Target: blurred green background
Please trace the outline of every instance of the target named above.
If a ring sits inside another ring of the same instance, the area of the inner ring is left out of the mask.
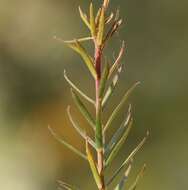
[[[92,96],[93,92],[92,88],[93,82],[89,74],[85,74],[87,70],[77,55],[62,44],[53,39],[54,35],[66,39],[70,39],[86,35],[87,30],[79,19],[77,8],[79,4],[85,9],[90,1],[66,0],[0,0],[0,190],[49,190],[56,189],[57,185],[56,180],[63,180],[87,189],[96,189],[87,164],[53,139],[47,128],[48,123],[67,141],[84,151],[84,143],[70,126],[66,113],[66,106],[72,103],[68,86],[63,78],[63,70],[66,69],[68,73],[85,92]],[[143,0],[114,0],[111,4],[112,11],[119,7],[124,20],[124,24],[119,34],[110,45],[107,53],[111,59],[113,51],[117,54],[120,40],[125,39],[128,49],[123,61],[126,63],[125,70],[122,74],[118,89],[112,99],[112,105],[108,107],[107,114],[108,116],[127,88],[134,82],[139,80],[142,84],[130,99],[134,109],[134,128],[129,138],[128,144],[126,144],[111,168],[110,173],[122,162],[125,157],[144,135],[148,128],[151,134],[149,140],[142,151],[138,153],[130,180],[131,183],[136,173],[143,163],[147,162],[147,171],[138,189],[143,190],[169,190],[186,189],[188,185],[187,175],[188,171],[188,137],[188,66],[187,62],[188,36],[188,0]],[[116,126],[122,121],[122,115],[116,120]],[[80,117],[81,123],[86,124],[75,110],[76,118]],[[97,6],[101,0],[95,0]]]

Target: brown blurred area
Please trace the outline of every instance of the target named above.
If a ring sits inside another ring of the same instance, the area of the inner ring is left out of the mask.
[[[56,189],[57,185],[56,180],[63,180],[78,186],[82,189],[96,189],[87,164],[60,144],[53,138],[48,130],[48,124],[63,138],[84,152],[84,143],[72,128],[66,113],[66,106],[72,103],[68,86],[63,78],[63,70],[65,69],[71,78],[75,80],[77,85],[93,97],[93,82],[84,65],[77,55],[62,44],[54,40],[53,36],[69,39],[87,35],[87,30],[79,19],[77,7],[81,5],[83,9],[87,8],[89,1],[63,0],[0,0],[0,190],[45,190]],[[143,190],[170,190],[185,189],[188,185],[187,179],[188,166],[187,162],[188,158],[187,146],[188,122],[188,76],[187,52],[188,46],[188,1],[184,0],[177,1],[173,0],[147,0],[143,1],[135,0],[117,0],[111,2],[111,9],[120,8],[121,15],[124,19],[124,24],[121,31],[109,45],[106,55],[113,60],[112,51],[116,54],[122,39],[126,40],[127,50],[124,60],[126,68],[122,74],[118,89],[112,98],[112,105],[108,107],[106,114],[108,116],[120,99],[127,88],[134,82],[140,80],[141,84],[129,101],[133,103],[134,115],[134,127],[127,143],[110,169],[109,174],[117,167],[145,134],[145,130],[149,129],[151,134],[149,140],[142,151],[136,156],[135,163],[129,183],[133,181],[136,173],[143,163],[147,163],[147,171],[138,189]],[[80,120],[83,126],[88,128],[87,124],[74,108],[75,119]],[[120,117],[115,121],[114,126],[119,125],[126,110],[126,106]],[[98,6],[100,1],[95,1]]]

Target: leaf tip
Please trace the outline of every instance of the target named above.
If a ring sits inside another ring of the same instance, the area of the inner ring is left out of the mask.
[[[78,8],[80,15],[83,13],[81,7],[79,5]]]
[[[146,137],[149,137],[150,136],[150,132],[151,131],[147,130],[146,135]]]
[[[137,81],[135,85],[136,86],[140,85],[141,83],[141,81]]]
[[[67,107],[67,112],[71,113],[70,112],[71,106],[69,104]]]

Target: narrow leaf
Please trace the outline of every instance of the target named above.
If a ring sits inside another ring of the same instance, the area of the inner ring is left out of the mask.
[[[101,45],[103,41],[104,29],[105,22],[105,18],[104,13],[105,15],[104,10],[104,6],[101,10],[100,18],[99,21],[99,25],[97,37],[97,44],[100,46]]]
[[[99,8],[96,16],[95,19],[96,28],[98,28],[100,16],[101,14],[101,8]]]
[[[102,75],[99,88],[99,97],[102,98],[103,96],[106,85],[107,80],[109,72],[109,66],[108,62],[106,62]]]
[[[82,158],[86,160],[87,160],[87,157],[77,149],[65,141],[60,138],[53,130],[49,125],[48,128],[51,133],[57,141],[58,141],[73,152],[75,153]]]
[[[90,23],[91,33],[94,38],[96,35],[96,29],[95,20],[93,6],[92,2],[91,1],[90,8]]]
[[[87,157],[92,173],[96,183],[99,189],[102,187],[102,182],[100,176],[98,172],[98,170],[93,157],[91,151],[90,151],[88,142],[86,139],[86,151]]]
[[[145,143],[149,135],[149,132],[147,131],[146,137],[143,138],[143,139],[131,153],[121,165],[114,173],[112,177],[108,180],[107,185],[109,185],[115,178],[120,172],[124,167],[126,165],[133,159],[136,154],[142,147]]]
[[[69,43],[73,43],[76,41],[74,40],[64,40],[56,36],[52,37],[56,40],[60,41],[58,42]],[[93,37],[85,37],[81,38],[78,38],[77,41],[80,42],[84,42],[88,41],[93,40]]]
[[[120,103],[119,104],[114,110],[106,124],[104,130],[105,131],[108,129],[112,122],[116,117],[123,106],[126,102],[128,98],[131,93],[136,87],[139,83],[140,85],[140,82],[136,82],[132,87],[128,89],[128,90],[123,97]]]
[[[62,187],[57,187],[57,190],[74,190],[68,186],[64,185],[60,186]]]
[[[122,70],[122,69],[121,65],[118,69],[118,70],[117,74],[113,77],[112,81],[105,94],[102,101],[102,104],[103,110],[107,102],[112,95],[114,91],[118,81],[120,74]]]
[[[67,75],[65,69],[64,72],[64,77],[71,87],[77,92],[85,99],[89,102],[93,104],[94,106],[95,104],[94,100],[93,100],[89,97],[83,92],[71,81]]]
[[[74,101],[80,111],[84,117],[93,128],[94,130],[95,128],[95,122],[91,115],[85,106],[82,102],[78,95],[75,93],[73,89],[71,89],[71,93]]]
[[[84,47],[76,40],[75,41],[70,43],[66,42],[65,42],[68,46],[74,50],[79,54],[80,54],[80,55],[84,61],[89,70],[95,79],[97,76],[96,72],[92,58],[88,55]]]
[[[58,182],[60,186],[61,187],[67,190],[80,190],[74,186],[59,180]]]
[[[121,59],[125,50],[125,43],[123,40],[122,45],[122,47],[121,48],[118,56],[116,60],[115,61],[115,62],[112,66],[110,70],[109,75],[108,77],[112,76],[112,75],[117,68],[119,67]]]
[[[146,164],[144,164],[144,165],[139,172],[134,183],[133,184],[128,190],[135,190],[137,187],[138,183],[141,177],[142,179],[143,176],[146,168]]]
[[[119,151],[123,144],[126,140],[130,131],[132,127],[133,120],[131,118],[131,121],[130,121],[126,130],[122,137],[115,146],[112,150],[109,156],[106,161],[105,165],[107,166],[105,167],[109,166]]]
[[[112,150],[117,144],[123,136],[124,132],[125,134],[126,129],[128,130],[128,128],[126,128],[128,124],[130,123],[131,115],[131,105],[129,105],[128,113],[126,118],[118,129],[112,137],[110,141],[105,149],[105,158],[106,160],[109,156]]]
[[[132,167],[132,162],[130,162],[130,165],[129,163],[128,167],[124,173],[124,174],[121,179],[119,183],[115,188],[114,190],[124,190],[125,184],[126,183],[130,172]]]
[[[114,16],[114,13],[111,13],[110,16],[105,19],[105,24],[109,24],[112,20]]]
[[[83,21],[90,30],[90,25],[87,18],[87,15],[84,13],[83,12],[81,8],[80,6],[79,9],[80,16]]]
[[[75,130],[77,131],[82,138],[86,140],[87,138],[88,140],[88,141],[91,145],[92,147],[96,149],[96,148],[95,144],[93,140],[87,136],[86,131],[81,128],[73,119],[70,111],[70,106],[68,106],[67,109],[67,113],[70,121]]]
[[[84,130],[80,127],[78,125],[73,119],[71,114],[70,111],[70,106],[68,106],[67,109],[68,116],[70,121],[71,121],[72,125],[80,135],[81,136],[85,139],[86,139],[86,134],[85,130]]]

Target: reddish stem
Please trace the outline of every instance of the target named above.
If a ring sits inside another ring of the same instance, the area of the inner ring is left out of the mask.
[[[101,48],[96,45],[95,50],[95,66],[97,74],[97,79],[100,80],[101,76],[101,59],[102,53]]]
[[[97,74],[97,79],[95,80],[96,96],[96,128],[95,135],[97,147],[98,147],[97,154],[98,169],[101,179],[102,182],[100,190],[105,190],[104,173],[104,160],[103,143],[102,129],[101,116],[101,99],[99,96],[99,91],[101,75],[101,68],[102,52],[101,47],[100,47],[96,45],[95,50],[95,67]]]

